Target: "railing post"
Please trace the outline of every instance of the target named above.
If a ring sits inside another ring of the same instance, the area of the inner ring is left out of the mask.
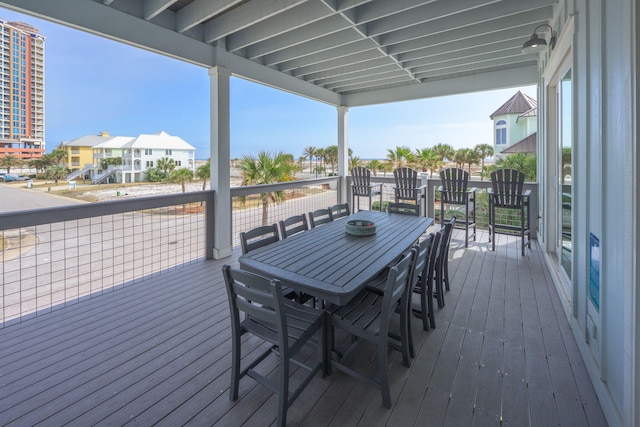
[[[206,234],[205,243],[205,259],[214,259],[214,249],[215,241],[214,237],[215,229],[214,200],[214,196],[215,192],[212,190],[207,193],[205,204],[205,230]]]

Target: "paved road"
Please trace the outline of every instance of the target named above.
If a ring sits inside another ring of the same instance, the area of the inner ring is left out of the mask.
[[[18,184],[10,184],[0,183],[0,213],[13,211],[35,209],[74,204],[86,202],[53,194],[35,189],[26,189],[26,182]]]

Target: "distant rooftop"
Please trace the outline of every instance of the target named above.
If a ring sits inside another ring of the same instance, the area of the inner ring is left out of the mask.
[[[530,135],[526,137],[505,149],[501,151],[501,154],[526,153],[536,153],[537,139],[537,132],[535,132]]]
[[[494,112],[490,116],[491,120],[496,116],[511,114],[519,114],[526,113],[537,108],[537,100],[519,91],[513,96]]]

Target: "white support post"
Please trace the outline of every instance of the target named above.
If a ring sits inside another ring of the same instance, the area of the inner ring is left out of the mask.
[[[344,203],[348,201],[347,184],[348,164],[348,107],[344,106],[337,106],[338,118],[338,175],[340,178],[338,194],[338,203]],[[351,207],[352,211],[355,207]]]
[[[211,189],[215,191],[214,200],[214,210],[215,224],[213,232],[213,257],[217,259],[232,256],[232,227],[230,185],[230,71],[220,67],[213,67],[209,69],[210,83],[210,138],[211,172]]]

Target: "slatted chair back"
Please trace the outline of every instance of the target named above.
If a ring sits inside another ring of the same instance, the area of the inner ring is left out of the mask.
[[[400,301],[404,298],[408,298],[408,292],[413,282],[413,266],[416,259],[416,249],[412,249],[409,255],[400,260],[395,266],[390,269],[385,288],[382,307],[382,319],[389,319],[395,308],[398,303],[406,303],[406,301]],[[382,328],[388,328],[388,321],[382,320]],[[388,330],[386,334],[380,333],[386,337]]]
[[[419,189],[418,172],[414,169],[407,167],[402,167],[394,169],[395,189],[394,187],[396,201],[409,200],[417,202],[419,195]]]
[[[333,221],[333,217],[330,208],[320,209],[309,213],[309,220],[311,228],[314,228],[319,225],[327,223]]]
[[[397,203],[391,202],[387,204],[387,213],[394,213],[407,215],[418,216],[420,215],[420,206],[416,204],[402,203]]]
[[[449,290],[450,288],[448,272],[448,261],[450,241],[456,218],[454,215],[450,220],[445,222],[441,228],[440,234],[441,233],[438,251],[435,263],[435,285],[438,303],[438,307],[441,308],[445,306],[444,295],[444,290]]]
[[[276,224],[258,227],[245,232],[240,232],[240,238],[242,253],[245,254],[262,247],[266,246],[279,240],[278,228]]]
[[[351,170],[352,180],[352,191],[355,196],[370,196],[371,192],[371,174],[370,170],[364,167],[356,167]]]
[[[449,168],[441,170],[440,174],[442,185],[441,195],[443,203],[454,204],[464,204],[466,203],[469,174],[467,171],[457,168]]]
[[[293,216],[279,222],[281,236],[283,239],[303,231],[309,230],[309,225],[305,214]]]
[[[278,345],[286,352],[288,347],[284,338],[288,335],[283,308],[284,302],[281,287],[278,280],[265,278],[252,273],[237,269],[233,269],[225,264],[223,271],[230,307],[233,337],[242,335],[240,324],[248,330],[266,340]],[[265,332],[265,324],[277,329],[277,333],[273,330]],[[240,315],[241,312],[246,313],[244,317]],[[241,322],[242,318],[246,319]]]
[[[408,314],[405,309],[411,288],[412,268],[415,257],[416,250],[412,249],[409,255],[404,257],[389,269],[382,294],[365,290],[356,295],[350,302],[343,306],[329,308],[330,336],[334,336],[332,328],[337,327],[344,330],[348,333],[377,345],[378,367],[376,375],[371,377],[343,364],[343,360],[348,360],[358,342],[354,341],[341,359],[332,361],[332,366],[355,377],[369,384],[375,384],[381,392],[384,406],[390,409],[392,405],[389,385],[388,366],[388,346],[401,351],[404,365],[409,366],[409,349]],[[400,347],[389,341],[390,316],[400,307]]]
[[[435,314],[433,304],[434,285],[436,277],[436,266],[440,248],[440,243],[442,236],[442,231],[431,233],[432,240],[426,265],[424,267],[421,277],[421,282],[418,287],[417,291],[421,292],[421,317],[423,324],[423,329],[426,330],[430,327],[436,328]],[[417,290],[414,287],[414,292]],[[427,325],[427,320],[429,321]]]
[[[424,238],[416,245],[413,247],[417,249],[416,260],[414,264],[413,286],[418,285],[422,278],[426,278],[427,271],[432,248],[435,234],[431,233]]]
[[[288,408],[312,379],[327,363],[325,348],[325,334],[321,333],[324,322],[324,316],[322,312],[299,304],[283,302],[283,292],[278,280],[270,279],[225,265],[222,269],[227,292],[231,316],[232,344],[232,357],[230,399],[235,401],[238,397],[240,379],[246,375],[266,386],[278,394],[278,426],[285,426]],[[306,371],[301,381],[291,392],[289,383],[290,365],[296,352],[314,336],[319,336],[316,346],[322,360],[311,365],[301,362],[295,363]],[[242,335],[248,332],[273,345],[259,353],[250,363],[241,355]],[[276,380],[267,378],[253,369],[272,353],[278,358],[280,374]],[[241,360],[245,363],[245,367],[241,370]]]
[[[350,215],[350,209],[348,203],[344,203],[340,204],[337,204],[330,207],[329,210],[331,211],[332,217],[335,220],[341,218],[346,217]]]
[[[499,169],[491,173],[492,189],[492,200],[495,207],[518,209],[522,207],[524,202],[523,193],[525,175],[521,172],[513,169]]]

